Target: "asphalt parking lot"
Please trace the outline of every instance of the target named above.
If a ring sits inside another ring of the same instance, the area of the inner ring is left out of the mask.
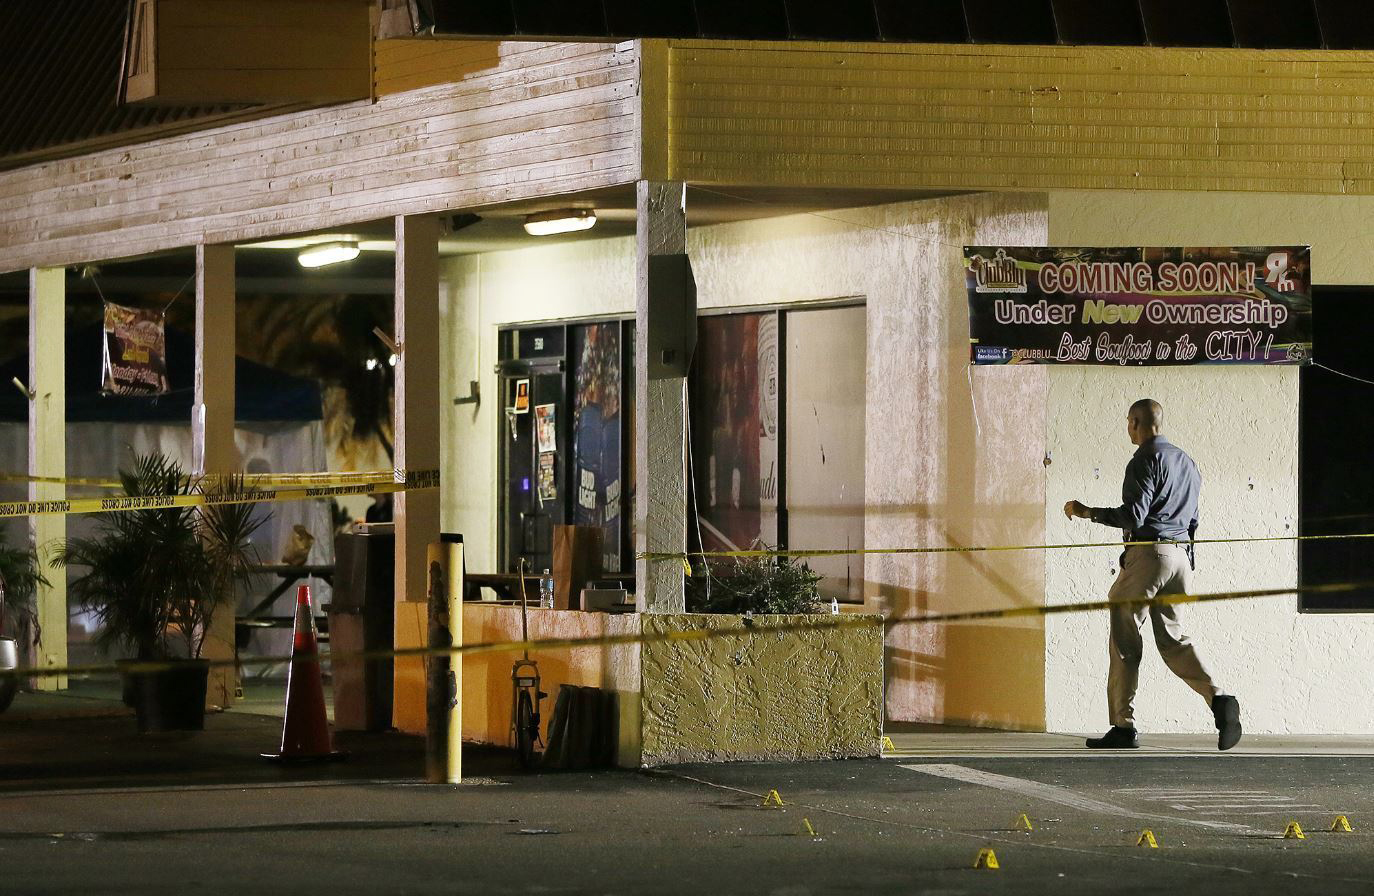
[[[1218,754],[1201,738],[1162,739],[1151,749],[1117,756],[1080,750],[1072,737],[931,729],[894,734],[896,756],[880,760],[688,766],[645,771],[519,773],[505,751],[472,749],[464,756],[468,782],[448,788],[422,783],[419,740],[394,734],[342,737],[354,756],[348,763],[282,768],[257,759],[258,747],[270,747],[280,720],[234,712],[212,717],[205,733],[138,737],[126,717],[91,712],[0,718],[0,867],[6,893],[265,893],[311,891],[358,893],[1008,893],[1374,892],[1372,749],[1364,742],[1247,738],[1246,752]],[[994,850],[999,870],[972,867],[982,849]],[[1327,831],[1336,815],[1349,817],[1352,833]],[[1287,822],[1299,821],[1306,839],[1284,839]],[[1135,845],[1148,827],[1159,848]],[[784,806],[762,804],[776,790]]]

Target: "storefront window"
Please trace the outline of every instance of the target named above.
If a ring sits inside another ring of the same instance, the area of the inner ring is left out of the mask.
[[[700,316],[689,386],[692,547],[712,551],[781,547],[860,550],[863,546],[866,309],[860,304],[824,308],[717,314]],[[633,572],[634,444],[634,322],[613,320],[565,325],[513,328],[500,334],[503,415],[500,422],[502,567],[512,571],[523,557],[535,571],[551,567],[554,525],[598,526],[603,532],[602,568],[607,573]],[[807,561],[823,576],[822,596],[855,603],[862,600],[862,566],[858,555]]]
[[[572,491],[574,524],[601,528],[603,532],[602,568],[608,572],[621,572],[622,521],[624,517],[622,467],[622,355],[620,323],[610,322],[572,327],[572,353],[574,361]]]
[[[525,327],[502,331],[499,342],[503,401],[499,435],[501,450],[501,567],[513,572],[522,557],[535,572],[552,566],[553,527],[564,524],[595,526],[604,530],[602,569],[610,574],[632,569],[628,508],[633,506],[624,462],[632,453],[633,419],[625,410],[632,397],[632,324],[618,320],[586,324]]]
[[[862,305],[786,313],[785,318],[785,409],[786,535],[790,548],[860,550],[864,547],[866,371],[866,310]],[[842,602],[863,602],[863,555],[844,555],[808,559],[808,564],[824,577],[819,585],[825,602],[833,597]]]
[[[691,462],[699,540],[705,552],[770,548],[862,550],[863,545],[866,313],[863,305],[702,316],[691,378]],[[807,559],[806,563],[824,576],[820,586],[824,600],[862,602],[862,555]]]
[[[705,551],[741,550],[778,545],[777,497],[780,471],[778,462],[779,408],[777,313],[717,315],[700,319],[691,378],[691,461],[701,542]]]
[[[1313,359],[1320,365],[1300,369],[1299,535],[1335,535],[1368,533],[1374,525],[1374,465],[1370,464],[1368,442],[1351,435],[1374,431],[1374,386],[1350,377],[1374,381],[1374,360],[1369,353],[1365,335],[1374,329],[1374,288],[1313,288]],[[1359,538],[1299,542],[1300,581],[1304,585],[1368,582],[1371,578],[1369,542]],[[1354,591],[1300,596],[1299,609],[1310,612],[1365,612],[1374,610],[1374,587]]]

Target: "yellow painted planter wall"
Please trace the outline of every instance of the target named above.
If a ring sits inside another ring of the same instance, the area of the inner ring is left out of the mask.
[[[768,616],[754,619],[755,636],[648,642],[642,646],[643,688],[643,761],[645,765],[691,762],[827,759],[878,756],[882,734],[883,632],[880,616],[846,616],[846,622],[866,620],[872,624],[807,630],[768,632],[774,626],[830,621],[830,616]],[[741,616],[702,614],[642,615],[645,635],[740,628]]]
[[[618,764],[625,767],[695,761],[827,759],[879,755],[883,713],[883,629],[878,616],[850,616],[873,624],[770,634],[769,627],[831,617],[780,616],[759,618],[756,636],[533,650],[530,657],[538,662],[542,689],[549,694],[542,707],[545,740],[560,684],[595,687],[616,691],[620,710]],[[741,617],[699,614],[610,614],[534,609],[528,612],[531,640],[739,628]],[[463,740],[505,746],[511,745],[511,667],[520,652],[468,655],[463,664]],[[519,607],[469,601],[464,607],[464,643],[518,641],[522,637]],[[423,680],[415,678],[397,686],[397,728],[423,733]]]
[[[538,649],[531,652],[531,658],[538,663],[542,690],[549,695],[542,704],[542,732],[547,743],[548,728],[560,685],[590,686],[617,691],[620,714],[618,764],[628,767],[639,766],[639,645]],[[466,655],[463,661],[463,736],[465,741],[511,746],[512,682],[512,664],[523,655],[519,652]],[[638,632],[638,616],[540,609],[529,609],[529,635],[531,639],[582,638]],[[521,640],[521,627],[519,607],[469,601],[464,606],[464,642],[473,643]]]

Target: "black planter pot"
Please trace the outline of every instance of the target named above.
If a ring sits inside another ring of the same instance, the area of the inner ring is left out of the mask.
[[[157,671],[140,671],[126,668],[122,670],[125,701],[135,708],[139,732],[203,730],[209,666],[208,660],[172,660]]]
[[[17,668],[19,663],[17,642],[13,639],[0,637],[0,670],[7,670]],[[11,676],[5,676],[0,679],[0,712],[4,712],[10,705],[18,689],[19,678]]]
[[[136,681],[127,667],[136,661],[132,660],[116,660],[115,664],[119,671],[121,686],[121,698],[124,705],[130,708],[136,707]]]

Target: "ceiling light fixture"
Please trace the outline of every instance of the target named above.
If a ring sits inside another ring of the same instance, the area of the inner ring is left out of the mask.
[[[351,241],[346,242],[340,241],[315,244],[301,250],[298,256],[298,261],[301,266],[308,268],[314,268],[352,260],[358,256],[360,251],[358,243]]]
[[[527,233],[534,236],[542,236],[586,230],[594,226],[597,219],[594,209],[559,209],[551,211],[537,213],[526,216],[524,226]]]

